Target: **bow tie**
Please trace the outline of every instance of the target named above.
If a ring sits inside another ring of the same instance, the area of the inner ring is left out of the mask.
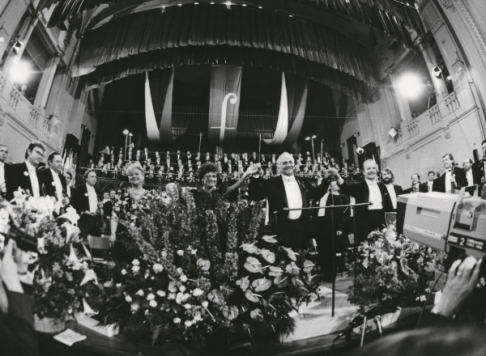
[[[294,176],[290,176],[292,177],[284,177],[284,180],[287,182],[296,182],[296,180]]]
[[[452,171],[451,167],[450,169],[446,169],[446,172],[451,172]]]

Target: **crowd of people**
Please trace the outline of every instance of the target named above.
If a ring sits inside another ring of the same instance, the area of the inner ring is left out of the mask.
[[[206,154],[196,153],[166,152],[165,156],[159,152],[152,152],[146,149],[135,154],[129,153],[126,158],[121,151],[117,161],[112,149],[111,156],[101,152],[97,160],[89,160],[87,168],[94,169],[99,176],[110,178],[123,178],[128,176],[127,171],[128,166],[134,162],[139,162],[145,172],[147,182],[176,182],[189,184],[197,182],[197,172],[203,163],[215,163],[218,169],[218,174],[221,182],[229,182],[239,180],[247,168],[253,164],[259,164],[263,178],[269,178],[278,174],[277,165],[277,154],[241,153],[224,153],[220,155],[207,152]],[[342,173],[351,178],[359,176],[360,170],[352,164],[339,166],[336,159],[327,152],[323,153],[322,158],[319,152],[314,159],[309,151],[304,154],[294,155],[295,165],[295,172],[297,176],[318,180],[322,178],[323,171],[331,167],[339,169]]]
[[[468,160],[461,169],[456,165],[452,154],[448,153],[442,157],[444,172],[437,177],[430,172],[428,183],[420,183],[419,174],[412,175],[412,186],[406,189],[394,184],[394,172],[389,168],[384,168],[380,174],[376,161],[368,159],[363,162],[362,179],[352,180],[346,179],[350,171],[340,169],[332,160],[324,157],[325,164],[313,162],[310,156],[303,159],[284,152],[279,157],[261,157],[257,164],[255,157],[244,155],[237,161],[234,155],[212,158],[207,154],[205,163],[198,161],[196,175],[201,184],[199,188],[191,191],[195,198],[196,206],[207,204],[208,198],[216,196],[228,202],[236,199],[239,187],[248,182],[248,191],[243,198],[252,201],[267,200],[267,212],[269,231],[275,233],[281,245],[299,251],[306,249],[314,238],[316,246],[323,279],[330,281],[335,277],[332,272],[332,245],[334,241],[337,250],[344,248],[348,233],[355,233],[355,243],[362,243],[370,232],[385,225],[385,213],[397,211],[397,196],[405,193],[434,191],[453,194],[457,189],[479,182],[484,182],[484,168],[482,160],[475,164]],[[84,172],[82,181],[72,185],[73,173],[63,171],[61,155],[56,151],[47,155],[47,165],[41,165],[46,153],[46,148],[42,143],[33,141],[27,148],[24,163],[5,164],[9,149],[0,144],[0,181],[3,196],[10,201],[20,190],[35,198],[46,195],[54,197],[62,209],[72,205],[80,215],[103,214],[109,221],[109,236],[116,243],[119,221],[130,221],[137,224],[137,213],[149,207],[143,202],[157,200],[167,204],[180,198],[181,188],[177,182],[168,182],[164,191],[146,190],[144,184],[148,176],[147,165],[151,166],[149,158],[132,162],[124,169],[129,181],[118,189],[101,192],[97,189],[97,170],[93,167]],[[472,292],[472,279],[477,278],[480,263],[469,257],[464,263],[457,262],[452,267],[442,301],[431,313],[448,320]],[[13,318],[26,328],[31,322],[14,309],[23,290],[11,275],[18,270],[9,259],[15,249],[10,241],[5,250],[0,272],[8,293],[0,293],[0,301],[10,306],[2,309],[1,326],[12,323]],[[222,179],[221,168],[232,169],[234,160],[245,169],[235,182],[227,182]],[[322,176],[316,184],[299,175],[301,164],[306,168],[317,165]],[[354,209],[355,230],[347,231],[346,221],[352,213],[351,209],[344,207],[331,210],[330,205],[346,205],[350,203],[362,204]],[[265,164],[277,170],[269,176],[264,171]],[[482,144],[483,152],[486,158],[486,139]],[[185,165],[192,161],[188,152]],[[160,157],[154,164],[160,164]]]

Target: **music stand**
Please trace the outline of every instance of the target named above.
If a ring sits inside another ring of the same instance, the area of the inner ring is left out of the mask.
[[[355,232],[354,250],[355,268],[355,278],[356,276],[357,247],[356,232],[356,223],[355,219],[356,215],[354,211],[354,207],[365,206],[371,205],[371,202],[366,203],[335,205],[320,207],[315,207],[293,208],[285,208],[279,211],[275,211],[273,214],[277,216],[277,226],[278,224],[278,214],[285,212],[294,211],[314,210],[319,209],[330,209],[331,219],[331,236],[332,268],[332,318],[335,314],[335,296],[336,262],[336,249],[335,242],[334,219],[334,215],[333,210],[339,208],[349,208],[353,209],[353,216]]]

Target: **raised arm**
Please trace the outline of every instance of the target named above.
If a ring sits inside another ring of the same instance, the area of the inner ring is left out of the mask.
[[[241,178],[235,183],[231,186],[227,188],[227,193],[230,193],[235,190],[239,188],[249,176],[251,176],[259,171],[259,167],[256,165],[254,164],[248,167],[248,168]]]

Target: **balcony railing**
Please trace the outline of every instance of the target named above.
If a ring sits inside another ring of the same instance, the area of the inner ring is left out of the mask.
[[[399,133],[395,138],[394,146],[400,146],[405,142],[428,132],[434,129],[436,124],[444,120],[449,121],[460,114],[460,113],[472,108],[475,104],[471,90],[468,85],[463,85],[463,86],[454,91],[438,103],[419,116],[415,118],[402,122],[398,131]]]
[[[14,84],[8,81],[4,74],[0,71],[0,101],[5,113],[9,115],[12,119],[16,120],[32,130],[38,138],[42,138],[47,142],[52,142],[56,135],[50,131],[50,123],[43,110],[36,107],[29,102],[22,92],[18,90]]]

